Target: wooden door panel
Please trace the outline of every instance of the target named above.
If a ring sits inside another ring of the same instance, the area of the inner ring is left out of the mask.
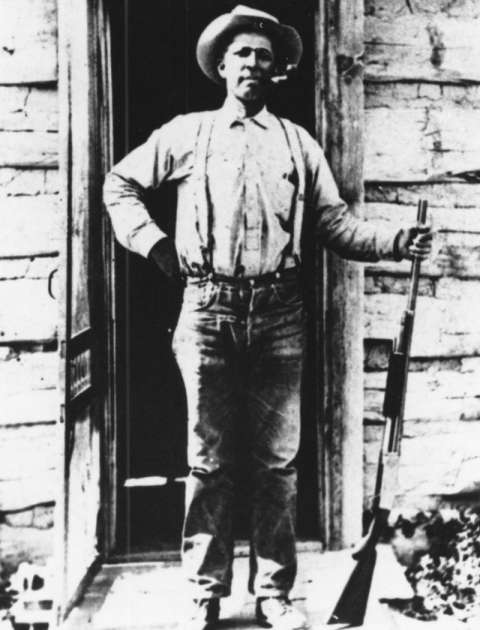
[[[100,555],[99,526],[102,502],[100,481],[102,428],[104,424],[105,378],[105,336],[102,324],[105,305],[103,293],[103,268],[98,263],[101,256],[101,238],[103,227],[101,193],[109,136],[105,132],[105,98],[108,106],[108,93],[99,91],[107,68],[105,56],[99,48],[105,41],[105,29],[103,0],[59,0],[59,22],[61,134],[62,142],[61,167],[66,225],[63,257],[63,300],[64,322],[60,329],[61,353],[63,364],[64,480],[62,503],[58,528],[63,533],[62,556],[63,591],[59,603],[61,616],[65,616],[80,594],[85,577]]]
[[[67,539],[68,559],[66,590],[68,595],[74,594],[98,553],[97,530],[99,499],[100,436],[98,431],[92,431],[91,420],[95,412],[90,403],[75,411],[75,421],[71,423],[68,459],[69,473],[67,491],[69,499],[66,524],[68,535]]]

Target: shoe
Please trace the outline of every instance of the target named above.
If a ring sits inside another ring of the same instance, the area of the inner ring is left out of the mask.
[[[259,624],[277,630],[307,630],[309,627],[305,616],[296,608],[295,608],[287,597],[281,597],[275,598],[258,598],[256,605],[256,617]]]
[[[185,630],[211,630],[218,621],[219,620],[220,606],[220,602],[218,598],[207,599],[195,600],[193,603],[193,607],[190,618],[186,622]]]

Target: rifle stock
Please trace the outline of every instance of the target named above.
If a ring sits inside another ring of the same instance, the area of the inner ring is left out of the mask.
[[[421,258],[414,258],[411,269],[409,293],[406,308],[402,315],[399,334],[394,343],[389,362],[383,410],[385,421],[383,441],[380,453],[372,509],[372,518],[367,533],[354,550],[353,557],[357,562],[327,623],[332,624],[342,623],[355,627],[362,625],[365,617],[377,556],[376,547],[388,523],[388,518],[396,495],[400,455],[411,343],[420,272]],[[426,200],[419,200],[416,226],[423,227],[426,222],[427,204]]]

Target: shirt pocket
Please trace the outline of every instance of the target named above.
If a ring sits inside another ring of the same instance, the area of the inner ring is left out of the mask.
[[[298,175],[290,148],[286,143],[272,143],[267,147],[259,147],[259,168],[266,166],[271,174],[275,174],[284,183],[295,189],[298,185]]]
[[[276,214],[282,221],[287,222],[291,219],[291,212],[298,187],[298,175],[295,167],[292,165],[287,168],[282,168],[279,173],[274,182],[270,184],[272,186],[271,195]]]

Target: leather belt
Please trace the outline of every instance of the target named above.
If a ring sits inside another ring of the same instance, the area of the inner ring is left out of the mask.
[[[287,269],[268,273],[253,277],[233,276],[229,276],[215,273],[211,273],[206,276],[200,277],[195,277],[191,276],[186,279],[188,284],[195,284],[209,280],[213,282],[217,282],[227,284],[238,287],[254,287],[270,285],[274,283],[279,283],[296,280],[301,276],[297,267]]]

